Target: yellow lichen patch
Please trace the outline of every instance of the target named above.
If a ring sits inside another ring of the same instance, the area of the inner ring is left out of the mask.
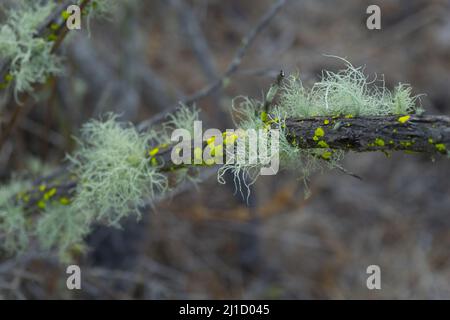
[[[53,188],[51,189],[47,192],[44,194],[44,200],[48,200],[55,195],[57,191],[56,188]]]
[[[211,137],[207,139],[207,144],[209,145],[214,144],[216,137],[214,136]]]
[[[322,148],[329,148],[329,145],[324,141],[322,140],[318,142],[317,145],[318,146]]]
[[[8,74],[9,75],[5,76],[5,81],[2,83],[0,83],[0,89],[4,89],[8,88],[9,85],[12,80],[12,76]],[[11,80],[7,80],[9,79],[10,76],[11,78]]]
[[[404,141],[400,142],[401,146],[406,147],[411,147],[413,143],[414,142],[407,141]]]
[[[268,118],[267,112],[263,111],[262,113],[261,111],[261,116],[260,116],[262,121],[265,122],[267,122]]]
[[[446,147],[445,144],[441,143],[439,143],[435,145],[435,147],[437,151],[442,153],[446,151]]]
[[[345,116],[345,118],[350,119],[354,117],[352,114],[349,114]]]
[[[8,73],[9,74],[6,74],[4,78],[6,83],[10,83],[13,79],[14,78],[12,74]]]
[[[385,144],[384,140],[380,138],[376,138],[374,142],[375,145],[378,146],[382,147],[386,145]]]
[[[39,191],[44,192],[46,190],[47,186],[44,184],[43,184],[39,186]]]
[[[331,122],[329,121],[331,120],[325,119],[323,123],[325,124],[323,125],[327,125]]]
[[[399,117],[398,120],[400,123],[404,123],[408,121],[410,119],[410,115],[404,115],[406,116]]]
[[[61,15],[64,20],[66,20],[70,17],[70,13],[65,10],[63,11],[62,11]]]
[[[292,138],[291,143],[293,146],[297,147],[298,145],[298,143],[296,139],[294,138]]]
[[[159,149],[158,147],[157,147],[149,151],[149,155],[152,157],[154,157],[157,153],[158,155]]]
[[[274,118],[265,122],[267,125],[274,124],[272,123],[277,123],[279,122],[279,118],[277,117],[275,118]]]
[[[327,152],[324,152],[321,156],[323,159],[328,160],[331,158],[332,154],[333,153],[329,151],[325,151]]]
[[[158,166],[158,162],[156,158],[152,157],[154,158],[151,158],[151,165],[154,166]]]
[[[53,34],[50,34],[47,38],[48,41],[53,42],[57,40],[58,39],[57,35]]]
[[[315,131],[315,136],[319,137],[323,137],[325,134],[324,130],[320,127],[318,127]]]
[[[66,197],[61,197],[59,200],[60,204],[64,205],[68,205],[70,204],[70,200]]]
[[[225,139],[224,140],[224,144],[228,145],[229,144],[234,144],[238,138],[238,135],[234,133],[230,132],[225,132],[223,135]]]
[[[39,200],[37,204],[38,208],[43,209],[47,208],[46,207],[46,204],[44,200]]]
[[[72,245],[69,250],[71,255],[71,256],[76,255],[80,255],[84,253],[86,249],[86,246],[80,243],[75,243],[77,244]]]

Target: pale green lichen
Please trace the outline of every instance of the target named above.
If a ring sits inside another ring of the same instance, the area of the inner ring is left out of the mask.
[[[198,119],[198,111],[182,107],[157,131],[139,133],[132,124],[120,122],[117,115],[107,115],[103,120],[91,120],[82,127],[76,151],[67,158],[70,163],[70,174],[77,178],[77,186],[70,198],[65,195],[58,195],[58,189],[44,183],[32,187],[33,193],[24,193],[31,187],[23,184],[12,184],[0,190],[0,244],[2,249],[9,252],[17,252],[27,247],[29,238],[35,238],[41,247],[46,250],[55,249],[59,252],[61,260],[69,260],[74,250],[82,250],[85,236],[90,232],[93,223],[97,222],[118,227],[122,218],[134,214],[139,217],[141,207],[152,202],[155,197],[169,191],[168,175],[161,172],[159,164],[154,166],[152,161],[162,148],[167,148],[170,141],[169,131],[177,127],[181,127],[192,131],[194,121]],[[192,173],[185,170],[176,170],[175,179],[178,183],[187,179],[195,181]],[[25,208],[31,212],[40,212],[37,217],[27,221]]]
[[[89,233],[94,222],[117,226],[123,217],[133,214],[140,216],[139,208],[154,197],[168,190],[168,177],[158,170],[159,166],[152,166],[149,157],[149,141],[158,140],[154,133],[138,133],[133,125],[120,122],[115,115],[109,115],[101,121],[94,120],[90,121],[82,127],[77,149],[72,155],[67,157],[71,165],[71,173],[77,177],[78,182],[74,195],[69,199],[65,196],[56,198],[57,189],[43,184],[34,187],[43,197],[35,199],[35,207],[39,212],[38,218],[27,222],[24,209],[30,199],[29,194],[22,194],[29,186],[16,184],[0,189],[0,237],[2,249],[9,252],[17,252],[27,247],[29,237],[34,237],[44,250],[57,249],[62,260],[69,260],[73,250],[83,248],[84,237]],[[191,113],[184,112],[171,118],[172,124],[179,124],[183,119],[189,122],[193,118]],[[36,227],[27,228],[28,222]]]
[[[403,114],[418,113],[422,113],[422,109],[416,106],[415,101],[419,96],[412,96],[412,89],[408,84],[399,83],[395,88],[393,94],[393,99],[392,114]]]
[[[421,109],[414,103],[419,96],[412,96],[412,88],[405,84],[399,84],[392,92],[385,87],[384,80],[370,80],[363,72],[363,67],[355,67],[345,60],[346,68],[337,72],[323,71],[322,79],[310,88],[304,87],[298,75],[288,77],[281,89],[279,106],[293,117],[334,116],[340,115],[357,116],[376,116],[417,113]]]
[[[153,133],[138,133],[132,125],[118,122],[115,116],[109,116],[103,121],[93,120],[84,125],[81,131],[81,137],[78,148],[74,154],[68,158],[74,167],[73,172],[79,179],[76,195],[71,205],[77,211],[92,217],[93,219],[116,225],[120,219],[132,213],[139,215],[139,207],[144,204],[144,200],[166,190],[168,182],[166,176],[159,172],[157,167],[151,166],[147,154],[149,141],[155,138]]]
[[[27,229],[27,223],[24,211],[16,202],[16,195],[27,187],[27,184],[19,181],[17,182],[13,182],[0,188],[0,248],[8,253],[21,252],[27,248],[29,240],[29,232]]]
[[[157,155],[171,143],[170,136],[173,129],[186,129],[193,135],[194,121],[198,120],[198,110],[181,106],[177,112],[169,117],[159,130],[140,133],[130,124],[119,122],[117,116],[109,115],[101,121],[92,120],[82,127],[77,149],[68,159],[71,165],[71,173],[77,177],[77,187],[71,198],[61,197],[59,201],[36,202],[42,216],[38,218],[35,230],[30,230],[23,209],[14,200],[14,196],[27,187],[22,185],[14,185],[0,190],[0,240],[3,248],[9,251],[16,251],[26,247],[30,235],[37,238],[42,247],[48,249],[57,248],[63,258],[68,252],[82,245],[83,239],[89,232],[93,223],[98,221],[111,225],[118,226],[121,219],[131,214],[140,215],[140,207],[156,196],[169,191],[168,175],[159,171],[160,165],[156,160]],[[339,162],[344,155],[344,151],[328,148],[327,133],[340,124],[335,117],[340,116],[346,117],[399,114],[399,122],[407,123],[409,116],[404,114],[417,112],[410,88],[402,85],[391,94],[385,87],[369,83],[360,69],[347,64],[347,69],[338,73],[324,72],[324,78],[310,89],[305,89],[297,77],[290,77],[279,90],[278,103],[267,107],[265,102],[239,97],[233,101],[235,128],[269,132],[271,128],[279,130],[278,153],[281,169],[292,169],[298,172],[300,178],[306,182],[311,173],[327,168],[340,168]],[[247,134],[238,133],[225,135],[221,152],[226,152],[226,162],[218,171],[218,182],[225,183],[224,174],[231,171],[238,190],[242,192],[257,180],[261,169],[271,162],[273,154],[256,152],[256,161],[248,151],[250,147]],[[286,126],[286,118],[291,117],[305,117],[326,116],[321,127],[314,128],[308,137],[290,138]],[[233,150],[233,157],[249,160],[244,162],[229,162],[227,146],[239,144],[243,140],[245,148]],[[191,169],[176,168],[177,183],[186,178],[192,179]],[[45,186],[36,186],[47,200],[56,195],[56,191]],[[307,139],[313,140],[317,147],[307,150],[298,146]],[[382,147],[387,142],[378,137],[372,145]],[[446,152],[446,145],[436,144],[436,150]],[[197,157],[201,156],[201,150],[195,150]],[[271,90],[270,95],[276,94]],[[271,149],[270,143],[266,148]]]
[[[199,110],[195,107],[190,108],[182,104],[181,104],[174,113],[167,116],[167,120],[162,125],[162,129],[157,131],[155,136],[157,137],[160,144],[167,143],[171,143],[171,135],[174,129],[184,129],[188,131],[193,138],[194,134],[194,122],[199,120]]]
[[[392,92],[385,87],[384,81],[370,80],[363,72],[363,67],[354,67],[347,61],[343,59],[346,65],[346,69],[336,72],[324,71],[321,80],[309,88],[304,86],[298,75],[294,75],[287,78],[280,87],[278,94],[278,103],[272,106],[268,111],[263,109],[266,103],[245,97],[238,97],[233,103],[234,117],[236,126],[243,129],[278,128],[280,132],[280,145],[279,149],[280,163],[280,169],[294,169],[299,172],[305,183],[311,173],[324,168],[340,168],[339,161],[344,157],[344,152],[340,150],[330,150],[326,141],[326,131],[323,127],[316,128],[311,137],[318,144],[316,149],[302,149],[297,146],[297,141],[288,141],[284,120],[289,117],[302,118],[321,116],[334,118],[341,116],[349,119],[359,116],[375,116],[400,115],[399,121],[406,122],[410,116],[406,114],[420,113],[421,109],[416,104],[417,96],[412,96],[412,90],[408,85],[400,84]],[[255,182],[259,169],[264,165],[260,162],[252,165],[232,164],[226,164],[219,171],[219,181],[223,181],[222,177],[224,172],[231,171],[237,181],[236,184],[240,189],[242,176],[247,177],[251,183]],[[384,146],[384,142],[381,138],[373,143],[377,146]],[[332,122],[327,118],[322,123],[327,126]],[[332,126],[340,126],[339,121]]]
[[[85,237],[90,231],[92,226],[91,225],[90,217],[85,212],[77,210],[72,206],[55,205],[46,209],[42,214],[42,216],[37,222],[36,228],[34,233],[41,247],[45,250],[57,249],[57,250],[62,261],[68,261],[72,258],[70,255],[71,251],[77,248],[84,248],[83,242]]]
[[[237,133],[234,141],[235,147],[230,149],[225,148],[225,163],[218,169],[217,179],[219,183],[225,184],[225,174],[229,172],[232,174],[234,183],[237,191],[242,195],[247,194],[247,200],[250,195],[250,186],[255,183],[260,174],[260,170],[271,162],[272,156],[271,152],[265,152],[261,153],[258,146],[256,154],[250,154],[249,150],[251,146],[249,138],[243,133],[247,130],[255,130],[256,134],[260,130],[267,129],[266,122],[272,120],[260,115],[261,110],[259,110],[262,103],[256,100],[241,96],[234,99],[232,104],[233,114],[233,121],[236,127],[242,130],[241,134]],[[269,135],[266,148],[271,151],[271,140]],[[241,143],[242,148],[236,147]],[[246,192],[242,191],[245,187]]]
[[[14,90],[16,94],[23,92],[33,92],[32,85],[36,83],[44,83],[49,76],[60,73],[61,69],[60,59],[51,52],[53,43],[36,36],[38,29],[51,13],[57,4],[51,1],[46,2],[40,1],[19,0],[13,7],[6,10],[5,14],[7,18],[0,30],[0,59],[10,61],[9,75],[14,82]]]

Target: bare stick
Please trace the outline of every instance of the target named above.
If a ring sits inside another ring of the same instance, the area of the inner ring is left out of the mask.
[[[268,26],[271,21],[286,3],[286,0],[279,0],[274,4],[273,4],[265,14],[261,18],[258,23],[243,39],[241,45],[237,50],[232,60],[225,71],[222,76],[212,83],[201,89],[192,95],[181,101],[184,104],[190,104],[209,95],[222,88],[228,79],[236,72],[248,50],[251,46],[259,34]],[[157,114],[151,118],[142,122],[138,126],[138,130],[143,130],[160,121],[176,109],[178,105],[169,108],[165,111]]]

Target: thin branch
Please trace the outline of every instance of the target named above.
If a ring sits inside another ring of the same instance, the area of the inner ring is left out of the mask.
[[[210,81],[214,81],[217,77],[217,69],[210,49],[206,38],[201,29],[201,27],[190,5],[183,0],[171,0],[172,4],[175,8],[179,17],[181,27],[186,34],[189,43],[206,77]]]
[[[259,34],[269,25],[272,20],[287,2],[287,0],[279,0],[273,4],[265,14],[261,18],[257,24],[242,40],[241,45],[237,50],[232,60],[225,71],[220,78],[188,97],[182,100],[181,103],[188,105],[210,95],[220,89],[223,88],[228,79],[236,72],[247,52]],[[142,122],[138,125],[138,129],[141,131],[162,120],[170,113],[174,111],[179,106],[177,105],[169,108],[163,112],[157,114],[151,118]]]

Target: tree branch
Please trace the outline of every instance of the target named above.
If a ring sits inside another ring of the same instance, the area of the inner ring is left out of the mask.
[[[450,117],[442,116],[393,115],[380,117],[325,117],[303,118],[290,118],[285,120],[286,136],[289,142],[294,146],[301,149],[322,149],[331,151],[336,150],[362,152],[383,151],[381,152],[398,151],[424,153],[432,155],[440,154],[447,155],[450,147]],[[49,190],[55,188],[55,196],[69,200],[75,195],[75,189],[77,185],[77,178],[71,174],[69,168],[65,168],[50,176],[41,178],[34,183],[33,189],[26,192],[27,202],[26,207],[33,211],[36,205]],[[158,153],[152,157],[147,153],[149,160],[149,165],[158,165],[161,172],[172,172],[188,165],[175,165],[171,159],[171,154],[175,144],[163,146],[158,146]],[[274,128],[280,124],[273,124]],[[148,148],[152,150],[153,145]],[[202,145],[206,147],[206,142]],[[196,167],[200,165],[191,165]],[[201,165],[207,167],[211,166]]]
[[[393,151],[400,150],[433,154],[437,153],[446,154],[450,145],[450,117],[444,116],[425,116],[409,115],[403,116],[395,115],[381,117],[329,118],[323,117],[300,119],[287,119],[286,124],[289,142],[293,139],[299,148],[318,148],[318,141],[324,141],[330,149],[361,152],[376,151]],[[323,136],[318,137],[317,133],[318,128],[323,130]]]

